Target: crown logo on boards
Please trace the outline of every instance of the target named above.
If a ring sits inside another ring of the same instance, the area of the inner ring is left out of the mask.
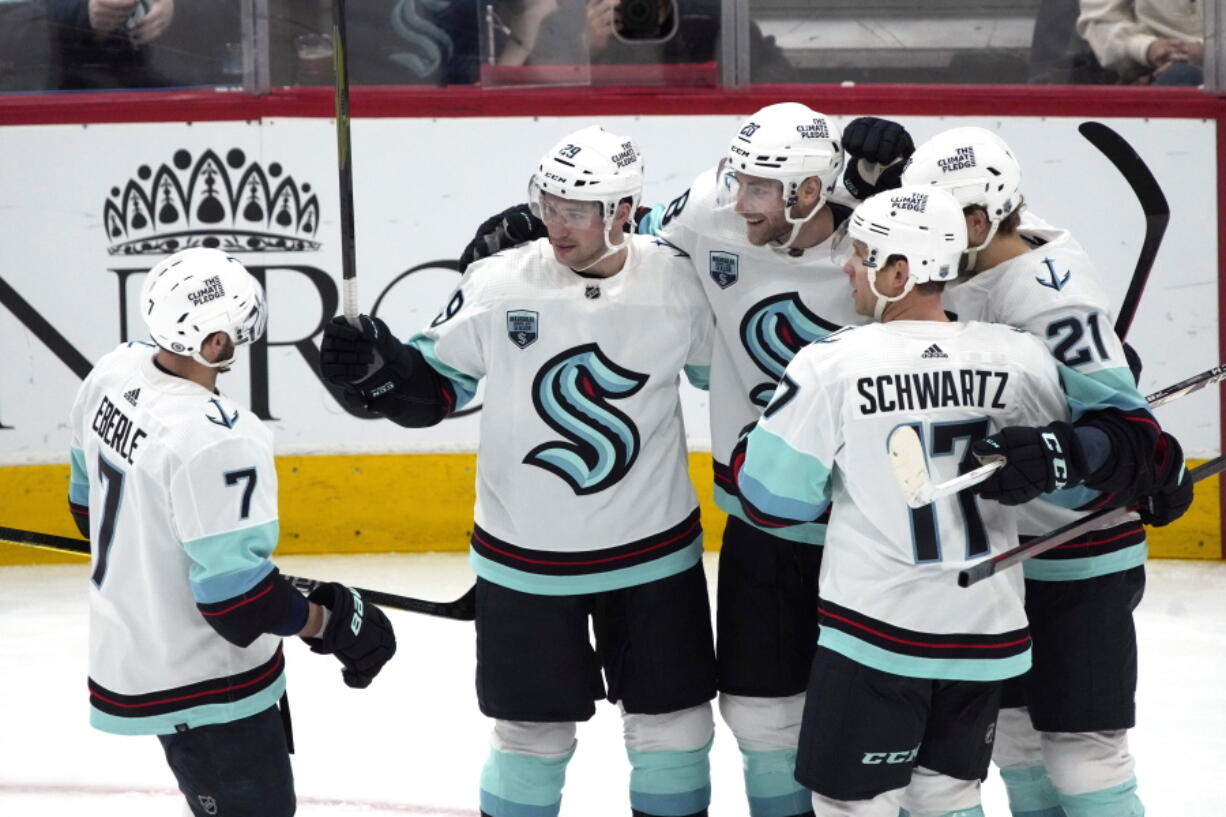
[[[264,168],[258,160],[249,162],[243,150],[233,147],[223,158],[207,149],[194,160],[191,153],[183,148],[174,152],[171,165],[164,163],[155,169],[142,164],[124,187],[112,186],[103,210],[110,255],[168,254],[185,248],[201,246],[231,252],[295,252],[319,250],[321,244],[313,240],[319,224],[319,203],[309,183],[298,184],[276,161]]]

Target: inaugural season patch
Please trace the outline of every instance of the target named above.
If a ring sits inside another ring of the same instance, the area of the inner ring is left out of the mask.
[[[710,251],[710,276],[721,289],[726,289],[737,282],[739,275],[739,258],[737,254],[721,251]]]
[[[538,312],[529,310],[513,310],[507,312],[507,330],[509,339],[522,350],[537,340],[538,336]]]

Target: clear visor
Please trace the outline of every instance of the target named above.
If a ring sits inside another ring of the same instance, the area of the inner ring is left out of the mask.
[[[832,263],[842,266],[856,253],[855,241],[851,237],[849,232],[850,224],[850,217],[836,227],[834,232],[829,240],[830,259]]]
[[[564,226],[570,229],[585,229],[603,226],[601,202],[566,199],[541,190],[534,176],[529,185],[528,198],[531,212],[548,227]]]
[[[717,170],[716,208],[741,215],[752,214],[769,215],[783,212],[786,206],[783,183],[779,180],[756,176],[732,169],[729,161],[725,157]]]
[[[262,288],[257,285],[254,302],[240,324],[235,327],[232,339],[235,346],[239,346],[257,341],[264,334],[267,321],[267,309]]]

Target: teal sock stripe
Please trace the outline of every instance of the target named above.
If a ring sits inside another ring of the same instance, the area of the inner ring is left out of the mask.
[[[1067,817],[1144,817],[1145,809],[1136,793],[1137,784],[1135,777],[1125,783],[1099,791],[1076,795],[1060,794],[1059,799]]]
[[[681,817],[699,812],[707,808],[710,802],[710,777],[709,754],[712,741],[710,739],[702,748],[686,751],[639,751],[628,747],[627,752],[632,766],[630,778],[630,798],[632,809],[660,817]]]
[[[1006,787],[1012,817],[1065,817],[1065,813],[1061,807],[1058,794],[1043,765],[1029,767],[1000,769],[1000,775]]]
[[[481,774],[480,808],[492,817],[556,817],[559,812],[566,767],[574,751],[559,756],[549,757],[503,752],[492,749]]]
[[[795,780],[796,749],[787,749],[763,751],[749,750],[742,748],[744,776],[751,817],[790,817],[812,810],[811,794]]]

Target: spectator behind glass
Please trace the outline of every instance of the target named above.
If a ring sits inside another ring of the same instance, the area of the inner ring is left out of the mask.
[[[48,23],[45,0],[0,0],[0,93],[16,91],[38,91],[56,87],[58,83],[58,69],[52,57],[51,28]]]
[[[706,63],[718,60],[720,24],[720,0],[586,0],[583,16],[574,14],[569,4],[558,0],[502,0],[493,5],[502,24],[497,60],[499,65],[574,63],[589,53],[592,65]],[[750,22],[751,78],[756,82],[792,82],[797,74],[771,36],[765,37],[755,22]],[[573,44],[568,50],[559,47],[558,42]]]
[[[148,65],[145,47],[163,35],[174,18],[174,0],[47,0],[47,17],[56,29],[56,39],[59,48],[62,74],[61,89],[87,89],[125,87],[156,87],[170,84],[163,76]]]
[[[1089,42],[1095,54],[1104,67],[1116,71],[1123,81],[1144,84],[1197,86],[1203,83],[1203,44],[1204,32],[1199,0],[1080,0],[1081,13],[1077,23],[1078,32]]]
[[[1089,45],[1076,31],[1076,24],[1080,11],[1078,0],[1040,0],[1035,23],[1027,69],[1027,82],[1031,84],[1110,84],[1118,81],[1118,76],[1100,65]]]

